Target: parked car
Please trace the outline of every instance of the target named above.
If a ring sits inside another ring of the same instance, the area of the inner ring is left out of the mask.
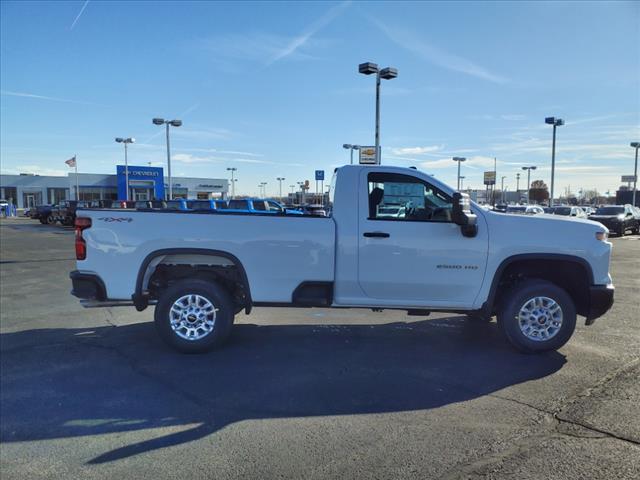
[[[327,216],[325,208],[323,205],[314,204],[312,205],[302,205],[299,210],[305,215],[320,216],[324,217]]]
[[[581,205],[580,208],[584,211],[587,216],[587,217],[592,214],[594,214],[596,210],[594,207],[585,205]]]
[[[560,215],[581,218],[587,218],[587,216],[581,207],[573,206],[556,206],[551,208],[551,213],[555,215]]]
[[[458,192],[426,173],[402,167],[347,165],[334,171],[331,217],[322,217],[252,214],[232,212],[221,215],[202,215],[189,211],[173,216],[164,211],[103,210],[79,210],[75,238],[77,270],[71,272],[72,292],[86,307],[131,305],[140,311],[155,303],[155,324],[162,339],[182,352],[203,352],[223,344],[231,332],[235,314],[243,310],[248,314],[254,306],[269,306],[403,309],[411,313],[425,315],[432,311],[461,312],[485,319],[497,314],[499,327],[514,347],[530,353],[558,349],[571,338],[579,314],[585,317],[588,326],[612,307],[614,290],[609,270],[611,247],[605,226],[583,219],[552,218],[546,215],[511,215],[485,211]],[[413,204],[398,218],[377,217],[377,206],[400,201]],[[126,248],[114,248],[113,239],[126,239]]]
[[[61,202],[57,209],[52,209],[52,214],[55,220],[62,224],[62,225],[69,226],[73,225],[75,221],[77,208],[101,208],[99,201],[87,201],[67,200],[62,202]]]
[[[640,229],[640,222],[634,213],[632,206],[628,204],[626,205],[604,206],[597,209],[595,213],[588,218],[590,219],[599,222],[620,236],[624,236],[629,229],[634,233],[639,233]]]
[[[187,205],[187,203],[185,199],[180,198],[180,199],[167,200],[165,203],[165,208],[169,210],[188,210]]]
[[[400,204],[388,204],[386,205],[382,205],[378,206],[377,213],[377,217],[382,218],[399,218],[403,217],[406,213],[406,207]]]
[[[208,200],[202,199],[197,199],[195,200],[187,200],[186,203],[187,208],[191,210],[216,210],[217,206],[215,200],[209,199]]]
[[[290,208],[274,200],[266,200],[269,210],[276,213],[283,213],[293,215],[301,215],[304,213],[299,210],[294,208]]]
[[[55,205],[47,204],[41,204],[43,205],[38,205],[30,210],[30,218],[39,220],[41,224],[46,224],[52,209]]]
[[[509,205],[506,209],[506,213],[524,214],[533,215],[542,214],[546,211],[541,207],[537,205]]]

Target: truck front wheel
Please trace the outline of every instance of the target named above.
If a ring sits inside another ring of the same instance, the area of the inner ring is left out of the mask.
[[[531,279],[518,284],[505,294],[497,318],[501,329],[511,344],[521,351],[527,353],[534,353],[559,349],[568,341],[574,331],[576,323],[576,309],[572,299],[565,290],[548,281],[535,279]]]
[[[233,303],[225,289],[215,283],[204,280],[194,279],[178,281],[167,288],[161,295],[155,310],[154,316],[156,327],[162,339],[168,344],[179,351],[185,353],[200,353],[208,351],[223,344],[231,332],[234,318]]]

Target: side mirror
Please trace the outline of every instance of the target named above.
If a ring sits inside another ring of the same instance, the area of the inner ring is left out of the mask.
[[[461,227],[462,234],[467,237],[475,237],[477,234],[477,216],[472,213],[469,195],[461,192],[456,192],[453,194],[452,217],[452,221]]]

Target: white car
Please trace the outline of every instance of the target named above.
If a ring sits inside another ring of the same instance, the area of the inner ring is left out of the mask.
[[[236,312],[250,312],[254,306],[327,307],[381,309],[402,309],[422,315],[434,311],[488,318],[495,315],[507,339],[521,351],[538,352],[560,348],[571,338],[579,314],[590,324],[612,307],[614,290],[609,270],[611,248],[606,227],[593,221],[548,215],[511,215],[487,211],[470,202],[468,195],[456,191],[431,176],[411,168],[349,165],[336,169],[331,185],[329,216],[272,214],[212,210],[207,212],[105,209],[77,210],[75,242],[78,270],[71,272],[74,294],[87,306],[134,305],[138,311],[155,304],[155,324],[163,340],[183,352],[202,352],[220,345],[228,338]],[[409,205],[396,217],[379,216],[378,207],[385,204]]]
[[[534,215],[541,214],[545,213],[543,208],[537,205],[509,205],[506,209],[506,213],[526,214],[530,215]]]

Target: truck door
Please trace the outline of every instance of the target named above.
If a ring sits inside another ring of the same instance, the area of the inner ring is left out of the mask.
[[[479,218],[478,235],[472,238],[463,236],[458,225],[451,222],[452,199],[424,177],[366,169],[361,172],[359,198],[359,250],[358,281],[367,298],[379,300],[382,305],[433,306],[470,308],[481,287],[486,265],[488,246],[488,237],[484,222]]]

